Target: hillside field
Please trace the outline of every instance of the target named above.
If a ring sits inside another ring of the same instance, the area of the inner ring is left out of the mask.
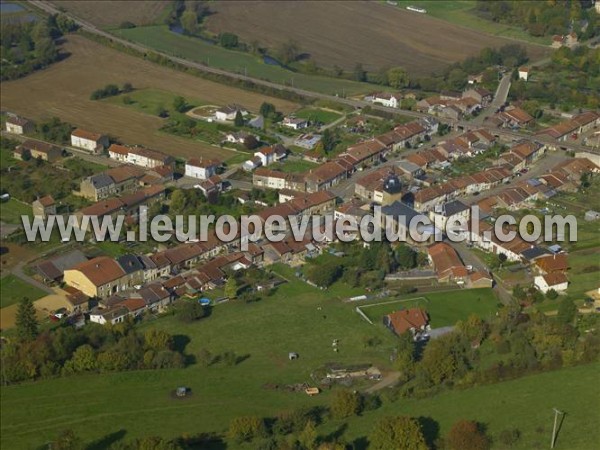
[[[368,70],[375,71],[383,67],[402,66],[412,75],[427,75],[448,65],[476,54],[484,47],[499,47],[515,40],[493,35],[496,30],[492,25],[489,32],[456,24],[425,14],[414,13],[400,7],[393,7],[382,2],[364,1],[342,2],[282,2],[260,1],[248,2],[232,1],[210,3],[210,9],[213,13],[206,20],[206,27],[211,33],[232,32],[238,34],[244,42],[258,41],[261,45],[274,49],[291,39],[296,42],[301,52],[306,53],[320,66],[331,67],[335,65],[351,70],[359,62]],[[534,60],[549,52],[548,47],[522,42]],[[452,4],[458,2],[438,2]]]
[[[174,334],[177,345],[192,357],[207,348],[214,356],[229,351],[235,352],[240,362],[232,366],[219,362],[206,367],[197,362],[184,369],[93,374],[48,380],[1,388],[1,445],[15,450],[33,448],[43,444],[65,428],[70,428],[88,442],[157,434],[167,437],[213,431],[224,432],[233,417],[250,414],[265,417],[302,406],[326,405],[331,394],[328,390],[316,397],[269,388],[268,384],[312,383],[311,373],[329,363],[355,364],[370,363],[386,370],[396,338],[384,327],[370,325],[356,314],[353,305],[341,301],[364,291],[338,284],[325,291],[314,288],[293,277],[293,269],[283,266],[273,266],[274,270],[290,280],[273,295],[252,303],[232,302],[214,306],[209,317],[192,324],[184,324],[171,314],[145,323],[141,327],[156,327]],[[341,438],[350,442],[365,438],[377,417],[390,414],[405,414],[430,417],[440,423],[443,434],[458,416],[456,408],[460,404],[460,417],[473,418],[488,424],[491,432],[496,433],[509,426],[516,426],[523,432],[523,450],[543,438],[534,431],[550,422],[540,412],[549,405],[564,408],[569,415],[562,432],[566,441],[582,448],[594,438],[594,420],[589,415],[594,398],[590,390],[598,387],[591,382],[599,367],[595,365],[539,375],[516,381],[462,391],[450,392],[426,400],[385,400],[382,408],[351,419],[348,427],[341,430]],[[169,394],[176,386],[190,387],[194,395],[184,400],[173,400]],[[328,420],[319,431],[320,435],[336,432],[343,424]],[[373,347],[365,346],[365,338],[377,337],[381,343]],[[339,339],[339,352],[333,353],[331,345],[332,339]],[[300,359],[288,361],[289,351],[299,352]],[[234,442],[228,442],[227,448],[239,448]]]
[[[126,82],[131,82],[136,90],[149,88],[166,91],[215,105],[225,105],[231,103],[240,103],[256,113],[264,100],[273,103],[277,109],[286,113],[299,108],[296,104],[216,83],[163,67],[109,48],[77,35],[70,35],[62,50],[70,54],[66,59],[47,68],[21,79],[2,83],[1,101],[3,110],[11,111],[35,120],[57,116],[73,125],[93,131],[106,133],[121,140],[127,144],[139,144],[180,157],[204,156],[224,160],[234,155],[234,152],[195,141],[157,132],[166,120],[149,114],[141,113],[132,108],[110,102],[89,100],[93,91],[111,83],[121,85]]]

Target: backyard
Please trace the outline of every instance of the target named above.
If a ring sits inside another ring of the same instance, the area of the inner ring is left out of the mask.
[[[27,297],[31,300],[34,301],[46,295],[46,293],[40,289],[27,283],[14,275],[10,274],[0,279],[0,307],[3,308],[19,302],[22,298]]]
[[[498,301],[491,289],[472,289],[428,294],[407,299],[385,300],[372,304],[363,304],[359,306],[363,313],[375,324],[382,324],[383,316],[399,310],[417,307],[426,310],[430,317],[432,328],[454,325],[457,321],[466,319],[471,314],[475,314],[485,319],[489,319],[498,309]]]

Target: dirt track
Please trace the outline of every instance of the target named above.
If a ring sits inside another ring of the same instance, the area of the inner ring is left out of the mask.
[[[360,61],[368,70],[376,70],[381,67],[401,65],[412,74],[424,75],[476,54],[484,47],[498,47],[515,41],[486,34],[460,27],[424,14],[412,13],[400,8],[394,8],[371,1],[318,1],[308,2],[278,1],[227,1],[210,3],[210,10],[215,13],[207,18],[207,27],[212,32],[233,32],[239,35],[244,42],[258,41],[261,45],[274,48],[291,39],[297,43],[301,52],[309,53],[319,65],[330,67],[337,65],[351,70]],[[535,60],[548,51],[546,47],[524,44]]]
[[[154,88],[172,91],[177,94],[203,100],[212,104],[222,105],[234,102],[241,104],[256,112],[264,100],[271,102],[280,110],[287,112],[298,108],[295,104],[223,85],[165,68],[109,48],[79,36],[70,36],[63,49],[71,54],[67,59],[51,66],[47,69],[18,80],[2,83],[1,101],[3,110],[12,111],[33,119],[47,118],[55,115],[77,126],[115,136],[130,144],[140,144],[163,151],[175,156],[188,157],[200,155],[224,159],[233,155],[231,151],[221,149],[201,143],[157,132],[166,119],[138,112],[128,107],[88,99],[93,91],[109,83],[122,84],[129,81],[137,88]]]

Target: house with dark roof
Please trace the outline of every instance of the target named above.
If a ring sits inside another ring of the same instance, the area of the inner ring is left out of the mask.
[[[43,278],[45,282],[54,282],[61,281],[64,275],[64,271],[88,260],[85,255],[79,250],[72,250],[72,251],[47,259],[40,261],[35,264],[35,271]]]
[[[446,230],[447,224],[449,224],[458,229],[461,223],[467,224],[470,218],[471,208],[458,200],[453,200],[440,205],[436,205],[432,211],[429,211],[429,216],[435,227],[441,230]]]
[[[152,311],[158,311],[162,310],[172,302],[173,295],[169,289],[159,283],[154,283],[140,289],[137,294],[143,299],[148,309]]]
[[[124,193],[129,192],[133,192],[139,188],[139,179],[144,176],[144,171],[138,167],[130,166],[118,166],[85,178],[81,182],[79,191],[80,195],[90,200],[97,201]]]
[[[54,162],[61,158],[62,154],[62,150],[56,146],[45,142],[29,139],[24,142],[15,148],[14,155],[16,159],[24,159],[23,155],[28,154],[31,159],[39,159],[50,162]]]
[[[368,174],[357,180],[355,184],[355,194],[362,199],[375,202],[382,205],[390,204],[402,198],[403,189],[403,185],[400,179],[402,172],[399,168],[393,167],[384,167]]]
[[[233,121],[235,118],[238,112],[244,117],[249,114],[248,110],[242,106],[237,104],[229,104],[229,105],[222,107],[215,112],[215,116],[216,120],[223,121]]]
[[[118,257],[116,261],[126,274],[123,278],[122,286],[126,286],[129,288],[133,288],[134,286],[143,284],[144,280],[144,266],[137,255],[127,254]]]
[[[410,242],[416,242],[411,235],[411,223],[414,228],[412,234],[428,241],[433,239],[435,234],[435,230],[432,226],[428,226],[420,224],[417,226],[418,222],[429,220],[427,215],[418,212],[404,203],[397,201],[389,205],[386,205],[381,208],[381,226],[390,240],[394,240],[403,239]],[[424,243],[419,241],[418,243]]]
[[[12,115],[14,116],[7,117],[5,124],[6,131],[10,133],[20,135],[27,134],[35,130],[35,125],[31,121],[24,118]]]

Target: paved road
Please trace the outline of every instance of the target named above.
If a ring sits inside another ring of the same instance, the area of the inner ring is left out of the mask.
[[[495,195],[508,188],[514,187],[518,182],[538,177],[546,173],[561,162],[570,158],[567,154],[561,151],[551,151],[544,156],[530,167],[528,172],[522,176],[513,178],[506,184],[499,185],[487,190],[483,194],[477,195],[461,196],[460,201],[466,204],[470,204],[475,203],[485,198]]]
[[[512,71],[504,74],[497,88],[493,99],[489,106],[476,117],[471,121],[475,124],[482,124],[486,119],[492,115],[507,101],[508,95],[511,85],[511,81]]]
[[[42,283],[36,280],[24,273],[23,268],[26,263],[24,262],[19,262],[11,271],[11,273],[25,282],[34,286],[42,290],[48,294],[52,294],[54,293],[49,287]]]
[[[109,39],[135,51],[143,53],[152,52],[180,65],[215,74],[226,76],[230,78],[241,80],[283,91],[293,92],[308,98],[330,100],[357,108],[368,106],[374,109],[416,118],[433,117],[428,114],[386,107],[368,102],[319,93],[258,79],[212,67],[157,51],[153,49],[115,36],[69,13],[64,13],[50,3],[34,0],[29,0],[30,4],[50,14],[63,14],[71,18],[84,30],[90,33]],[[509,139],[521,139],[525,136],[513,131],[498,128],[494,133]],[[593,149],[575,144],[561,143],[561,146],[576,151],[588,151],[600,154],[600,150]],[[450,125],[467,129],[477,128],[478,124],[462,120],[458,121],[447,121]],[[554,140],[547,138],[535,138],[539,141],[550,144],[557,144]]]
[[[35,140],[60,147],[80,158],[87,161],[111,167],[115,167],[123,165],[123,164],[104,155],[94,155],[85,150],[69,146],[55,144],[55,143],[35,138]],[[11,139],[22,142],[33,138],[26,136],[13,134],[6,131],[2,131],[1,134]]]
[[[447,241],[457,252],[465,265],[471,265],[475,269],[491,273],[491,272],[485,262],[480,259],[478,255],[471,251],[464,242],[455,242]],[[499,280],[495,279],[496,283],[494,287],[494,290],[497,294],[499,298],[503,303],[507,304],[512,301],[511,293],[507,290]]]

